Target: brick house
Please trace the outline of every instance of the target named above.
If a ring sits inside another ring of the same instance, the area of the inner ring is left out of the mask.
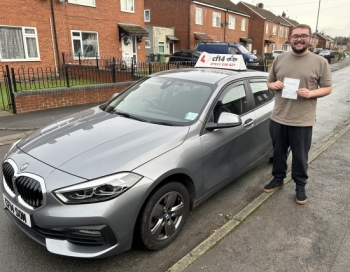
[[[316,35],[318,39],[318,44],[320,48],[325,49],[329,49],[330,51],[331,47],[331,39],[327,37],[324,33],[316,33]]]
[[[145,12],[150,12],[150,21],[145,23],[154,26],[160,26],[174,29],[174,35],[177,39],[174,45],[174,50],[189,49],[194,49],[197,43],[203,41],[240,42],[250,47],[251,41],[248,30],[250,25],[249,19],[249,15],[229,0],[198,0],[194,1],[190,0],[144,0]],[[164,40],[160,41],[162,44],[172,42],[172,39],[167,39],[164,35]],[[154,46],[158,46],[156,43]]]
[[[237,5],[242,9],[246,11],[250,16],[249,33],[253,41],[253,53],[256,49],[256,55],[262,55],[265,53],[270,53],[276,49],[282,49],[286,50],[289,46],[289,32],[290,24],[281,18],[277,16],[271,12],[265,9],[263,3],[260,3],[256,5],[252,5],[245,2],[240,1]]]
[[[100,56],[133,57],[139,60],[145,60],[145,46],[143,37],[148,36],[148,32],[144,28],[144,2],[136,0],[107,0],[103,1],[89,0],[51,0],[47,1],[35,0],[29,2],[17,0],[3,0],[1,5],[0,22],[0,65],[10,64],[19,68],[56,66],[62,63],[62,52],[69,52],[80,53],[86,58],[95,58],[96,54]]]
[[[285,12],[283,12],[281,17],[279,14],[278,17],[285,21],[288,25],[289,23],[289,32],[288,30],[289,36],[291,34],[294,27],[300,24],[296,21],[287,17]],[[290,42],[288,41],[286,41],[284,46],[286,51],[290,51],[291,49]],[[311,43],[316,43],[317,45],[317,40],[313,39]]]

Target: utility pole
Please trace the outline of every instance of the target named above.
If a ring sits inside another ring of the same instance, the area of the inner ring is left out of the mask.
[[[318,23],[320,8],[321,0],[319,0],[318,12],[317,16],[316,29],[315,28],[314,42],[315,42],[317,37],[318,29]],[[316,49],[316,44],[314,43],[314,49]]]

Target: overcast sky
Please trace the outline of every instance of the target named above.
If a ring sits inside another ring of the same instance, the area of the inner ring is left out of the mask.
[[[243,2],[255,5],[260,2],[264,4],[264,9],[271,11],[276,15],[282,15],[283,11],[286,13],[286,16],[298,22],[310,25],[313,32],[316,30],[316,24],[319,32],[323,32],[327,35],[333,37],[337,36],[350,37],[350,0],[273,0],[244,0]],[[237,0],[230,0],[236,4],[240,1]],[[319,2],[320,6],[319,15],[318,14]],[[318,25],[317,22],[317,16],[318,18]]]

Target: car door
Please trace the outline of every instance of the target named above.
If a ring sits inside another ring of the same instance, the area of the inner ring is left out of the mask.
[[[255,116],[254,128],[256,132],[256,139],[255,148],[253,156],[253,162],[261,158],[272,150],[272,145],[270,136],[269,131],[269,125],[270,117],[274,104],[274,100],[275,94],[272,90],[268,89],[266,82],[267,82],[266,78],[256,78],[252,79],[246,80],[247,88],[249,92],[253,97],[254,102],[253,107],[254,107],[253,111]]]
[[[246,89],[243,81],[239,81],[231,84],[226,87],[215,104],[210,114],[209,122],[217,122],[220,112],[228,112],[240,115],[242,122],[240,126],[229,128],[219,129],[212,131],[207,130],[200,136],[203,144],[204,160],[204,191],[205,193],[231,178],[240,171],[252,162],[253,156],[255,134],[254,125],[254,114],[251,110],[250,104],[247,98]]]

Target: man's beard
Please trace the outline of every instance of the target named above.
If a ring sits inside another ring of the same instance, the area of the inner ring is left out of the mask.
[[[308,46],[304,43],[299,42],[297,43],[301,43],[304,47],[300,49],[296,49],[295,47],[291,46],[293,51],[298,54],[304,53],[308,48]]]

